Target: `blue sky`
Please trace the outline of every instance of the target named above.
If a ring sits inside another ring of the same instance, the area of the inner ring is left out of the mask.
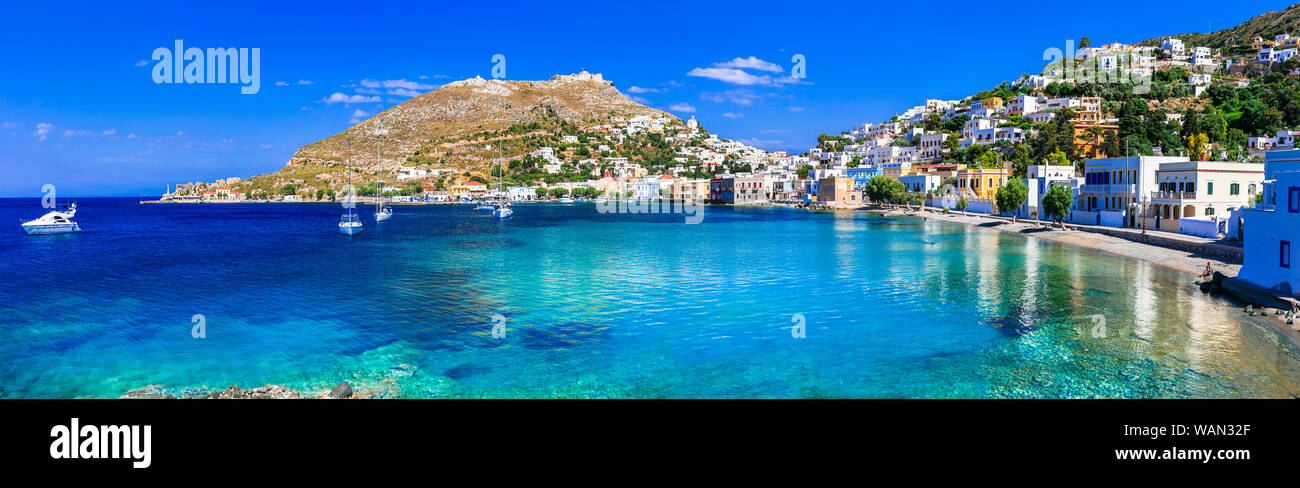
[[[600,73],[643,103],[686,117],[694,115],[712,132],[768,149],[801,152],[822,132],[834,133],[866,121],[875,121],[930,98],[958,98],[1041,68],[1043,50],[1086,35],[1095,43],[1136,41],[1171,33],[1198,32],[1232,26],[1264,11],[1284,9],[1289,2],[1112,2],[1019,4],[1005,9],[979,2],[818,3],[814,2],[656,2],[531,3],[491,2],[316,2],[268,6],[182,2],[101,5],[72,2],[26,2],[7,6],[0,32],[0,196],[39,196],[42,184],[55,183],[60,196],[159,194],[164,185],[270,172],[279,169],[299,147],[341,131],[359,117],[364,118],[452,80],[491,75],[493,54],[505,54],[507,79],[540,79],[584,69]],[[261,48],[259,93],[247,96],[232,84],[154,84],[151,52],[178,39],[188,47]],[[786,83],[795,53],[805,56],[807,79]]]

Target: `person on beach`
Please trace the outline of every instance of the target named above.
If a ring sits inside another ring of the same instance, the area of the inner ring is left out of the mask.
[[[1208,260],[1206,265],[1205,270],[1200,277],[1200,279],[1205,279],[1212,276],[1214,271],[1211,264]]]

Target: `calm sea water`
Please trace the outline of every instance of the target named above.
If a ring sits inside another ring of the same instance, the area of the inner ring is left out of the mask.
[[[1145,264],[1019,236],[945,223],[844,213],[709,207],[701,225],[685,225],[681,215],[600,215],[592,204],[516,206],[516,218],[501,222],[469,206],[397,207],[393,220],[377,225],[367,216],[365,232],[353,239],[337,234],[337,204],[139,205],[135,199],[82,199],[77,217],[85,232],[61,236],[24,236],[16,222],[43,214],[37,199],[0,201],[0,219],[15,224],[0,237],[0,397],[112,397],[152,384],[177,393],[274,383],[317,392],[344,381],[387,397],[1289,397],[1300,395],[1300,358],[1276,334],[1244,320],[1236,304],[1197,292],[1190,279]],[[508,317],[505,339],[492,338],[493,313]],[[195,314],[205,317],[206,339],[190,337]],[[795,319],[806,324],[806,338],[791,337]],[[1104,320],[1106,337],[1093,337],[1093,328]]]

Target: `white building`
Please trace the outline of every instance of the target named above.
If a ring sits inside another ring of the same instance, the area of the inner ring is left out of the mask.
[[[1047,218],[1042,209],[1042,200],[1048,190],[1053,186],[1065,186],[1073,196],[1075,190],[1082,182],[1082,178],[1075,176],[1075,169],[1073,165],[1034,165],[1027,168],[1027,178],[1023,180],[1028,189],[1027,199],[1021,208],[1021,216],[1028,217],[1034,215],[1041,219]]]
[[[1187,157],[1168,157],[1139,156],[1135,157],[1085,160],[1084,183],[1080,188],[1073,219],[1077,223],[1118,227],[1137,227],[1140,207],[1156,189],[1156,176],[1161,163],[1187,162]]]
[[[406,167],[400,167],[397,173],[397,179],[401,181],[413,179],[419,179],[428,175],[428,170],[422,168]]]
[[[1243,265],[1238,274],[1238,278],[1262,287],[1274,289],[1291,296],[1300,288],[1300,266],[1294,263],[1296,255],[1292,243],[1300,243],[1300,150],[1274,151],[1267,154],[1263,187],[1263,203],[1253,208],[1242,211],[1244,224],[1243,241],[1244,248]]]
[[[921,192],[921,193],[938,190],[942,180],[941,176],[934,174],[915,174],[917,175],[899,176],[898,181],[903,184],[906,192]]]
[[[531,186],[512,186],[507,188],[508,197],[510,201],[523,201],[537,198],[536,189],[539,187]]]
[[[1210,229],[1217,229],[1218,217],[1248,205],[1262,189],[1264,167],[1256,163],[1208,161],[1184,161],[1161,164],[1156,175],[1157,186],[1150,198],[1151,207],[1150,212],[1156,219],[1155,229],[1180,232],[1208,237],[1217,237],[1218,230],[1200,230],[1206,227],[1202,222],[1214,222]]]
[[[1191,64],[1198,66],[1207,66],[1215,64],[1210,48],[1206,47],[1194,47],[1192,50],[1192,55]]]
[[[1176,56],[1184,55],[1184,44],[1181,39],[1173,38],[1166,38],[1161,45],[1161,49],[1165,50]]]

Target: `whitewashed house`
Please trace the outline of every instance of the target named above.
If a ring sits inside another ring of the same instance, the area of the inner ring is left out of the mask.
[[[1156,219],[1154,228],[1206,237],[1216,237],[1222,230],[1218,218],[1250,204],[1261,190],[1264,177],[1264,166],[1255,163],[1209,161],[1185,161],[1160,164],[1156,177],[1157,188],[1150,195],[1150,212]]]
[[[1243,243],[1244,247],[1243,265],[1238,274],[1238,278],[1258,286],[1274,289],[1289,295],[1300,289],[1300,264],[1295,263],[1296,253],[1293,243],[1300,243],[1300,150],[1269,152],[1266,157],[1262,204],[1242,212]]]
[[[1034,165],[1027,168],[1027,178],[1023,180],[1028,188],[1027,198],[1020,211],[1021,216],[1025,217],[1036,216],[1041,219],[1047,219],[1042,209],[1042,200],[1048,190],[1053,186],[1065,186],[1072,194],[1082,182],[1082,178],[1074,176],[1076,172],[1073,165]]]

